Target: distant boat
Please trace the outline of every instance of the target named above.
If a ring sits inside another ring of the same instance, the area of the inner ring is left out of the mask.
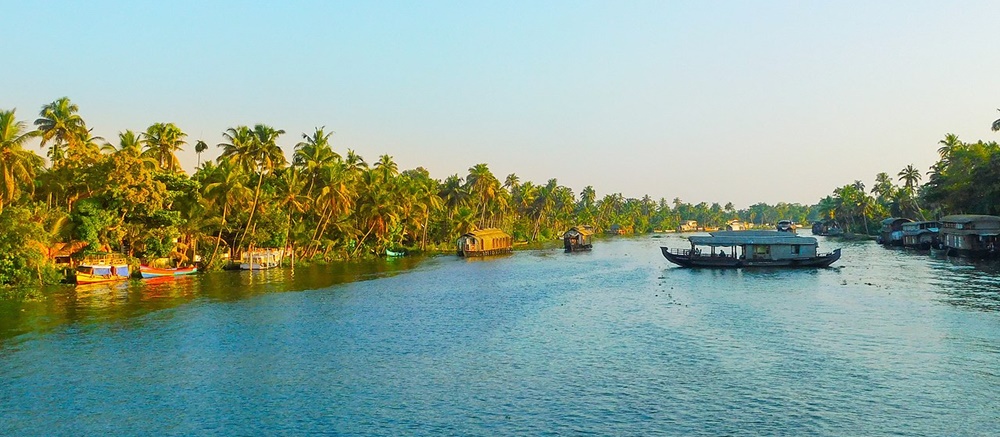
[[[795,227],[792,221],[788,220],[780,220],[776,226],[776,231],[782,232],[795,233]]]
[[[107,254],[109,255],[90,256],[86,257],[75,270],[75,282],[78,284],[87,284],[107,282],[122,281],[127,280],[130,276],[130,268],[123,255],[116,254]]]
[[[566,252],[583,251],[592,250],[593,230],[591,226],[584,225],[574,227],[565,232],[563,236],[564,248]]]
[[[903,246],[903,224],[912,222],[914,221],[906,218],[897,218],[892,217],[882,220],[880,232],[876,240],[880,244],[887,246]]]
[[[196,273],[198,271],[197,267],[175,268],[156,268],[144,265],[140,265],[140,272],[143,279],[186,275]]]
[[[827,267],[838,260],[841,255],[841,248],[826,254],[817,253],[817,240],[812,237],[802,237],[778,231],[726,231],[713,233],[708,236],[692,236],[688,238],[691,244],[691,249],[673,249],[661,246],[661,252],[667,260],[683,267],[723,268],[778,267]],[[707,255],[701,247],[709,248]],[[728,254],[724,248],[729,248]]]
[[[466,233],[459,237],[457,241],[457,255],[465,257],[494,255],[508,253],[512,252],[513,240],[511,236],[499,229],[493,228],[487,228]]]
[[[385,252],[387,257],[401,257],[405,255],[405,252],[401,251],[397,252],[397,251],[388,250],[388,248]]]
[[[240,265],[240,269],[245,270],[264,270],[279,267],[281,263],[284,251],[280,249],[258,249],[243,254]]]

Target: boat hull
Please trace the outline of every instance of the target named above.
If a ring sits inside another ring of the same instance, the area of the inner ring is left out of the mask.
[[[699,268],[805,268],[820,268],[829,266],[840,258],[842,252],[839,248],[827,254],[809,258],[774,260],[751,260],[729,257],[719,257],[682,254],[672,253],[668,247],[661,247],[661,251],[667,260],[682,267]]]
[[[97,275],[82,273],[75,273],[75,282],[79,285],[101,283],[124,281],[128,279],[128,276],[108,275]]]
[[[197,267],[180,268],[168,269],[156,268],[145,266],[140,266],[140,273],[143,279],[174,276],[179,276],[197,273]]]

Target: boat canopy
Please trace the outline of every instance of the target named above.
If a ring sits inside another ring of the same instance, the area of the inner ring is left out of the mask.
[[[817,240],[812,237],[806,237],[791,235],[788,233],[772,231],[734,231],[730,232],[721,232],[713,233],[708,236],[693,236],[689,237],[689,241],[693,244],[699,246],[724,247],[751,245],[817,245]]]

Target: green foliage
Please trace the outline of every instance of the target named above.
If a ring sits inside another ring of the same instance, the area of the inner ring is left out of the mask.
[[[4,230],[0,235],[0,285],[11,286],[24,286],[57,283],[61,278],[59,272],[46,258],[44,251],[46,247],[33,238],[46,233],[41,224],[35,221],[29,209],[18,207],[12,207],[0,212],[0,229]]]

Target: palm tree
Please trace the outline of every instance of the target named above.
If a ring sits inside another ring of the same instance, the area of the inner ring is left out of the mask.
[[[903,182],[904,186],[903,190],[907,199],[912,205],[916,213],[924,217],[916,200],[915,191],[917,183],[921,180],[922,177],[920,172],[910,164],[898,173],[899,180]]]
[[[384,183],[389,181],[398,174],[398,165],[392,160],[392,156],[383,153],[373,167],[377,170],[382,182]]]
[[[27,186],[32,191],[34,187],[33,182],[37,171],[43,166],[43,159],[32,152],[22,148],[23,143],[30,138],[37,135],[36,132],[26,132],[26,122],[16,120],[15,110],[6,111],[0,110],[0,212],[2,212],[4,203],[9,203],[18,198],[22,185]]]
[[[146,147],[144,155],[156,158],[161,169],[171,172],[176,172],[180,170],[180,163],[174,152],[183,150],[181,147],[187,143],[183,140],[187,135],[179,128],[172,123],[155,123],[147,128],[146,132],[142,134],[144,143]]]
[[[44,147],[50,140],[52,144],[48,154],[54,165],[58,164],[65,156],[64,146],[71,147],[76,143],[82,132],[88,132],[85,123],[78,114],[79,108],[76,104],[71,103],[68,97],[63,97],[42,107],[38,118],[34,123],[38,130],[41,140],[40,147]]]
[[[468,191],[478,199],[480,215],[479,226],[485,225],[485,216],[487,208],[495,198],[500,185],[498,180],[494,176],[488,168],[487,164],[481,163],[474,166],[469,169],[469,174],[466,178],[466,183]]]
[[[962,143],[957,135],[952,133],[948,133],[943,140],[941,140],[937,143],[943,146],[937,150],[940,156],[942,161],[949,161],[955,150],[961,147]]]
[[[906,167],[899,172],[897,176],[898,176],[900,181],[904,182],[904,187],[912,193],[915,191],[916,184],[920,181],[922,177],[920,172],[916,169],[915,169],[912,164]]]
[[[289,239],[293,222],[293,214],[305,212],[309,207],[309,198],[302,194],[304,189],[305,185],[300,177],[300,173],[294,168],[289,168],[284,171],[279,179],[277,194],[276,205],[281,209],[287,211],[287,218],[285,238],[285,245],[291,247],[294,255],[294,246]]]
[[[208,145],[202,140],[197,140],[195,147],[195,151],[198,157],[198,161],[197,166],[201,168],[201,154],[208,149]]]
[[[209,259],[209,264],[213,263],[222,239],[222,234],[226,226],[226,220],[230,210],[235,206],[243,202],[250,195],[250,190],[243,185],[240,170],[227,161],[222,161],[213,174],[215,181],[204,186],[203,197],[213,203],[217,209],[221,209],[221,218],[215,247]]]
[[[304,141],[296,143],[293,158],[293,165],[302,169],[310,181],[306,193],[311,196],[314,187],[318,184],[321,175],[327,168],[340,160],[340,155],[333,151],[329,140],[333,133],[324,133],[324,126],[316,129],[312,135],[302,134]]]

